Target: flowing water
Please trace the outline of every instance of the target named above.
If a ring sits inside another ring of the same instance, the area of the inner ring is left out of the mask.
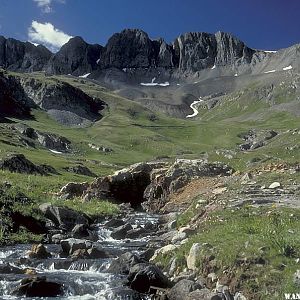
[[[150,236],[136,239],[116,240],[111,237],[112,229],[105,228],[104,224],[96,224],[96,230],[98,237],[98,243],[105,250],[112,254],[114,258],[100,259],[81,259],[74,261],[68,258],[61,258],[59,255],[61,249],[60,245],[47,245],[47,250],[52,253],[52,258],[43,260],[38,260],[26,259],[26,255],[30,249],[32,245],[18,245],[0,248],[0,265],[8,263],[23,269],[27,268],[34,269],[38,276],[46,276],[47,281],[61,283],[64,285],[64,295],[54,299],[78,299],[88,300],[92,299],[105,300],[123,300],[138,299],[130,297],[130,293],[116,297],[114,291],[120,289],[123,285],[126,276],[119,274],[113,274],[106,272],[111,262],[121,254],[126,252],[139,253],[145,250],[147,243],[151,237]],[[12,296],[12,291],[19,286],[22,279],[30,275],[18,274],[0,274],[0,299],[26,299],[23,297],[18,297]],[[158,218],[144,213],[135,213],[130,216],[129,221],[133,227],[142,226],[150,222],[154,224],[158,222]],[[139,299],[149,299],[147,295],[141,295]],[[28,299],[36,299],[34,298],[25,298]],[[54,298],[43,298],[46,299],[52,299]]]

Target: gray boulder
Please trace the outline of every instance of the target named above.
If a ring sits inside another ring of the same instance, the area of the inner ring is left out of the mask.
[[[119,239],[117,240],[123,239],[125,238],[128,232],[129,231],[133,229],[132,225],[128,224],[124,224],[126,225],[122,225],[113,230],[112,234],[111,232],[111,237],[115,239]]]
[[[39,298],[42,297],[53,297],[62,296],[63,294],[63,286],[60,284],[55,282],[51,282],[46,280],[46,277],[33,277],[31,278],[25,278],[21,281],[21,285],[14,290],[12,294],[15,296],[37,297]]]
[[[52,221],[56,226],[68,231],[68,230],[72,230],[76,224],[89,224],[90,221],[88,217],[84,215],[69,208],[57,206],[52,205],[48,203],[46,203],[39,206],[40,211],[44,214],[44,216]]]
[[[171,300],[181,300],[185,299],[188,294],[198,289],[201,289],[202,287],[200,284],[191,280],[186,279],[182,279],[184,280],[181,280],[172,287],[168,293],[168,299]]]
[[[117,259],[113,260],[111,264],[107,270],[110,273],[126,275],[128,275],[131,268],[132,267],[137,264],[142,262],[141,258],[135,254],[130,252],[126,252],[118,257]]]
[[[72,255],[75,251],[80,249],[85,250],[91,249],[93,244],[91,241],[82,239],[68,238],[70,239],[63,240],[60,242],[63,253],[68,255]]]
[[[169,280],[156,265],[150,265],[140,264],[138,265],[133,267],[130,271],[129,277],[128,278],[130,282],[130,287],[135,290],[142,293],[147,293],[151,290],[151,286],[157,287],[160,288],[167,288],[171,287],[171,283]]]

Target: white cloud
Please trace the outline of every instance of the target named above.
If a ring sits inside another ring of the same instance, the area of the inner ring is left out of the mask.
[[[63,45],[68,42],[70,38],[72,38],[73,37],[69,35],[60,30],[55,28],[51,23],[40,23],[36,21],[32,21],[31,25],[28,29],[28,38],[30,42],[42,44],[46,46],[50,49],[55,52],[56,51]]]
[[[52,8],[51,6],[54,1],[56,1],[61,3],[65,3],[65,0],[33,0],[37,5],[37,6],[41,8],[44,13],[48,13],[52,12]]]

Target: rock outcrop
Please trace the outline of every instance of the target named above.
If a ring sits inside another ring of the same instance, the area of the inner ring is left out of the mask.
[[[106,104],[102,100],[93,98],[89,96],[81,90],[67,83],[53,80],[46,83],[42,80],[34,78],[20,78],[19,80],[22,87],[27,96],[40,108],[48,112],[50,116],[60,123],[67,125],[80,125],[87,121],[95,121],[101,119],[100,111],[103,110]]]
[[[3,67],[9,70],[16,71],[26,72],[41,71],[45,66],[48,62],[52,54],[47,48],[41,45],[36,46],[28,42],[22,42],[11,38],[7,39],[0,35],[0,67]]]
[[[122,203],[127,202],[134,207],[141,205],[148,211],[156,212],[165,205],[170,195],[176,192],[190,182],[194,178],[206,176],[226,176],[232,173],[233,169],[226,165],[221,163],[208,163],[202,160],[178,160],[173,164],[162,162],[139,163],[117,172],[113,175],[99,178],[89,185],[78,185],[72,195],[72,189],[68,193],[68,198],[72,198],[81,194],[82,198],[87,201],[93,198],[105,199],[109,198]],[[62,196],[66,192],[64,187],[61,192]]]
[[[40,205],[39,209],[45,217],[52,221],[55,225],[61,229],[68,231],[72,230],[76,224],[89,224],[90,221],[88,217],[71,209],[64,207],[55,206],[48,203],[47,203]]]
[[[77,76],[88,74],[96,70],[103,70],[116,68],[120,70],[125,69],[159,68],[174,69],[178,69],[180,73],[188,73],[200,71],[215,66],[239,66],[245,64],[251,64],[252,60],[256,62],[264,58],[263,52],[254,50],[248,47],[241,41],[228,33],[220,32],[213,34],[201,32],[190,32],[179,36],[172,44],[168,44],[162,39],[153,40],[149,38],[148,34],[141,30],[137,29],[125,29],[119,33],[115,33],[108,41],[105,48],[97,44],[93,45],[88,44],[80,37],[71,38],[56,54],[53,54],[43,46],[35,46],[29,43],[24,43],[11,39],[0,38],[0,64],[10,69],[20,71],[37,71],[46,70],[47,73],[54,74],[71,74]]]
[[[28,99],[27,95],[26,95],[16,79],[12,76],[6,74],[2,71],[0,71],[0,117],[13,117],[26,118],[30,117],[30,110],[34,105],[34,103]]]
[[[39,175],[47,175],[47,173],[40,167],[34,164],[30,161],[22,154],[12,154],[5,158],[0,161],[0,169],[2,170],[6,170],[11,172],[20,173],[32,174]]]
[[[169,196],[173,193],[175,193],[189,183],[193,179],[198,177],[213,176],[220,176],[218,175],[226,176],[232,174],[233,170],[231,167],[221,163],[208,163],[202,160],[187,160],[183,159],[177,161],[167,169],[155,170],[151,175],[151,182],[144,191],[144,201],[142,205],[147,211],[158,212],[166,203]]]
[[[91,45],[87,43],[80,37],[74,37],[69,40],[57,53],[52,56],[48,63],[46,67],[46,72],[52,74],[72,74],[78,76],[90,73],[97,68],[97,62],[101,55],[103,47],[97,44]]]
[[[20,123],[16,124],[11,127],[16,130],[18,132],[24,137],[37,142],[42,146],[48,149],[57,151],[65,153],[70,151],[71,147],[71,142],[66,138],[62,136],[56,134],[44,132],[39,131],[24,124]]]

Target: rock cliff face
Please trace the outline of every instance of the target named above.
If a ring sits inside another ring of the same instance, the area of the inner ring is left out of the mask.
[[[101,117],[100,111],[107,105],[102,100],[92,98],[79,89],[74,87],[69,84],[45,78],[41,79],[30,77],[17,76],[9,75],[4,72],[0,72],[0,117],[29,117],[31,108],[39,108],[44,110],[57,121],[66,125],[84,125],[88,122],[99,120]]]
[[[80,37],[74,37],[60,49],[60,51],[53,55],[45,68],[48,73],[55,74],[72,74],[78,76],[90,73],[97,68],[97,62],[100,57],[103,47],[97,44],[93,45],[88,44]]]
[[[80,37],[74,37],[67,43],[55,54],[53,54],[43,46],[35,46],[27,42],[25,43],[12,39],[6,39],[0,36],[0,65],[12,70],[26,72],[45,70],[49,73],[54,74],[71,74],[77,76],[83,75],[96,70],[102,70],[114,68],[120,69],[145,68],[155,67],[154,68],[178,69],[180,73],[188,73],[200,71],[204,69],[213,67],[214,65],[219,66],[250,64],[254,54],[260,52],[249,48],[241,41],[230,34],[221,32],[215,34],[203,33],[188,33],[181,35],[171,44],[167,44],[163,39],[151,40],[146,32],[138,29],[126,29],[121,32],[114,34],[109,40],[105,47],[96,44],[92,45],[88,44]],[[261,57],[255,57],[256,61]]]
[[[34,106],[33,102],[28,98],[26,94],[20,86],[17,80],[12,76],[6,76],[4,73],[0,72],[0,117],[28,117],[30,114],[30,108]]]
[[[23,89],[30,99],[32,99],[37,106],[44,110],[60,123],[67,125],[78,125],[82,124],[86,121],[95,121],[100,119],[101,117],[100,111],[105,107],[105,103],[99,99],[94,99],[89,96],[79,89],[76,88],[67,83],[59,82],[46,83],[40,80],[37,80],[33,78],[21,78],[20,83]]]
[[[11,38],[7,39],[0,35],[0,66],[7,68],[8,70],[25,72],[29,72],[38,71],[42,70],[49,60],[52,54],[48,49],[40,45],[36,46],[28,42],[22,42]]]
[[[249,48],[240,40],[227,33],[219,32],[214,35],[206,33],[187,33],[178,37],[173,44],[173,48],[175,49],[175,54],[179,61],[179,65],[178,66],[181,71],[195,72],[200,70],[217,66],[233,65],[236,63],[251,63],[252,57],[256,51]]]

